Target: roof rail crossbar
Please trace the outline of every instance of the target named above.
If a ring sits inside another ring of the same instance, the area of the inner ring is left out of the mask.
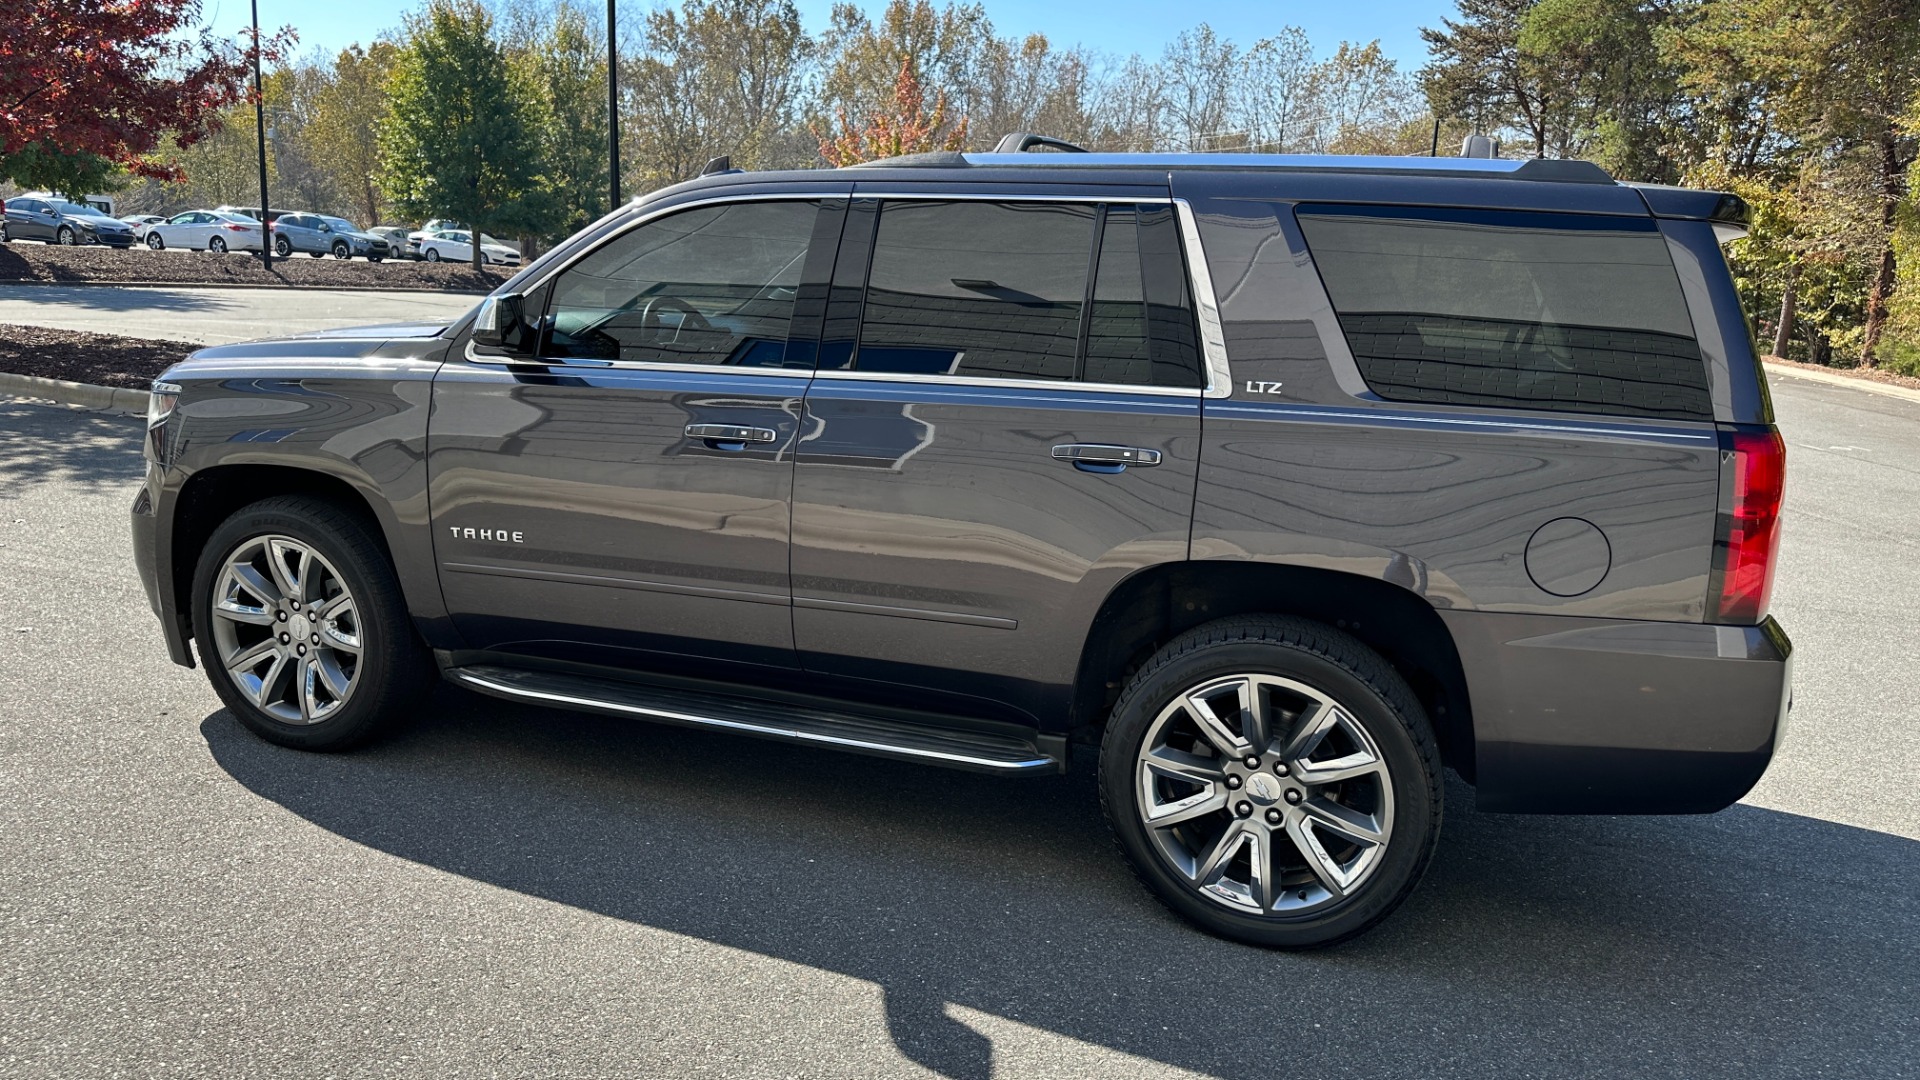
[[[1046,147],[1069,153],[1088,153],[1087,148],[1058,138],[1032,133],[1011,133],[1004,136],[996,145],[993,152],[1002,154],[1019,153],[1025,152],[1035,147]]]

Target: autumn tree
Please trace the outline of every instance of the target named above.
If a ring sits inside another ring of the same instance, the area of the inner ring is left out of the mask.
[[[534,89],[492,36],[493,16],[476,0],[434,0],[424,12],[407,20],[408,37],[389,81],[387,109],[378,127],[379,183],[402,212],[419,218],[440,217],[459,220],[473,232],[472,259],[476,271],[483,257],[478,241],[482,230],[519,231],[548,210],[540,201],[540,145]]]
[[[944,94],[936,94],[932,109],[926,108],[925,95],[909,57],[900,61],[892,98],[885,109],[871,113],[857,127],[843,110],[837,118],[837,129],[824,133],[815,131],[821,158],[833,166],[847,166],[866,161],[941,150],[953,151],[965,146],[968,122],[965,116],[950,123]]]
[[[172,166],[152,154],[166,138],[183,147],[206,135],[222,108],[243,99],[251,54],[197,27],[199,0],[8,0],[0,14],[0,174],[50,167],[50,157],[80,154],[117,164],[140,176],[167,176]],[[292,38],[290,30],[262,41],[263,55],[274,59]]]

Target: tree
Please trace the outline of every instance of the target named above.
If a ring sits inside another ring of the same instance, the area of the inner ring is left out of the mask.
[[[0,35],[0,158],[11,161],[28,146],[42,147],[24,163],[45,165],[47,155],[91,154],[142,176],[169,176],[170,164],[150,156],[168,134],[181,148],[206,135],[221,109],[243,98],[251,54],[194,27],[200,0],[7,0],[0,14],[6,32]],[[264,58],[276,58],[293,36],[289,29],[260,43]]]
[[[379,129],[387,110],[386,85],[388,75],[399,67],[402,49],[390,41],[377,41],[369,46],[352,45],[338,53],[314,90],[311,111],[302,139],[308,155],[331,175],[338,190],[351,202],[354,215],[370,225],[379,225],[385,217],[387,198],[379,183],[381,164],[378,142],[367,135]]]
[[[475,0],[433,0],[424,13],[407,19],[408,38],[389,81],[387,110],[378,128],[381,186],[404,213],[417,216],[458,219],[473,233],[472,258],[475,270],[481,265],[480,235],[483,230],[521,230],[550,211],[539,194],[541,150],[533,88],[492,37],[492,15]]]
[[[101,155],[88,152],[63,152],[50,144],[44,142],[28,144],[0,159],[0,173],[25,188],[45,190],[75,200],[120,189],[126,182],[126,173],[120,165]]]
[[[687,0],[680,9],[662,8],[647,16],[644,50],[622,72],[631,111],[622,126],[635,151],[622,159],[637,162],[642,181],[650,186],[690,179],[709,158],[725,154],[743,168],[798,167],[812,156],[798,122],[807,64],[815,49],[791,0]]]
[[[901,61],[892,101],[887,109],[871,114],[863,125],[856,128],[843,110],[838,118],[838,132],[817,133],[820,156],[831,165],[846,166],[865,161],[940,150],[957,150],[966,144],[967,118],[949,124],[944,96],[937,94],[931,112],[925,108],[924,94],[909,57]]]
[[[606,83],[607,67],[604,51],[586,13],[572,0],[560,0],[552,10],[552,19],[522,58],[530,82],[536,89],[542,115],[539,126],[544,184],[553,204],[548,232],[572,233],[608,210]]]

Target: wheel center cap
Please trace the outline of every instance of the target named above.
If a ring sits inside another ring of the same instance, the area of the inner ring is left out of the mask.
[[[1245,787],[1246,794],[1254,801],[1263,805],[1271,804],[1280,801],[1284,789],[1277,779],[1264,773],[1255,773],[1248,777]]]
[[[296,613],[291,616],[288,623],[290,636],[296,640],[306,639],[312,632],[308,618],[303,614]]]

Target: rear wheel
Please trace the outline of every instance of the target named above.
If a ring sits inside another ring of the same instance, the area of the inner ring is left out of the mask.
[[[366,522],[335,504],[306,496],[281,496],[253,503],[224,522],[206,543],[194,576],[193,620],[197,649],[215,691],[248,729],[276,744],[310,750],[340,750],[361,744],[399,721],[430,682],[432,661],[412,629],[391,564]]]
[[[292,246],[289,240],[284,237],[277,237],[274,243],[274,250],[276,255],[283,259],[290,257],[292,250]]]
[[[227,245],[223,238],[217,236],[210,239],[208,243],[208,251],[218,254],[225,254],[228,249]]]
[[[7,225],[4,220],[0,220],[0,243],[10,243],[12,239]]]
[[[1383,659],[1349,636],[1306,619],[1260,617],[1225,620],[1197,628],[1165,646],[1132,677],[1117,703],[1102,745],[1100,787],[1104,806],[1123,852],[1144,884],[1179,915],[1220,936],[1267,947],[1302,948],[1332,944],[1361,933],[1391,913],[1417,885],[1437,842],[1442,813],[1441,772],[1435,742],[1423,712],[1403,680]]]

